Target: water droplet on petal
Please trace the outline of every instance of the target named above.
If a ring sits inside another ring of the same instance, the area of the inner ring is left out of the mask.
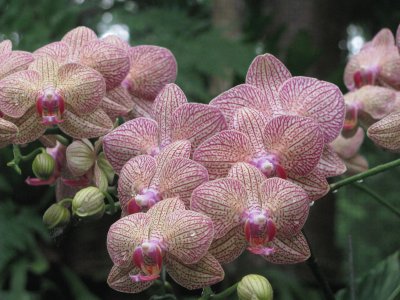
[[[333,190],[332,193],[335,194],[339,191],[337,190]]]
[[[189,235],[192,237],[194,237],[196,234],[197,233],[193,232]]]
[[[363,179],[361,179],[359,180],[355,181],[358,183],[363,183]]]
[[[309,207],[310,205],[310,207],[314,205],[315,201],[311,201],[313,202],[310,202]]]

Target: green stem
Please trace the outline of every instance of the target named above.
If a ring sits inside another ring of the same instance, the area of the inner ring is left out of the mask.
[[[112,215],[116,213],[118,208],[120,208],[120,202],[115,202],[111,195],[107,192],[103,192],[103,193],[107,200],[108,204],[106,204],[105,209],[106,213]]]
[[[59,135],[64,133],[56,126],[54,127],[47,128],[44,134],[47,135],[57,135],[55,134]]]
[[[210,299],[210,298],[213,294],[213,292],[210,286],[206,286],[208,287],[203,288],[202,294],[200,298],[197,300],[206,300]]]
[[[393,168],[400,166],[400,159],[398,159],[387,163],[379,165],[366,171],[346,178],[330,185],[330,190],[334,191],[342,187],[363,179],[380,173]]]
[[[20,162],[28,161],[34,158],[37,154],[42,153],[46,151],[45,148],[41,147],[37,148],[30,153],[26,155],[22,155],[19,146],[14,144],[13,147],[13,160],[7,163],[7,166],[12,167],[20,176],[22,172],[19,166]]]
[[[228,296],[229,296],[234,293],[237,289],[238,283],[236,283],[234,284],[223,291],[217,294],[212,295],[211,294],[210,299],[229,299]]]
[[[58,204],[67,208],[70,206],[73,200],[72,198],[66,198],[62,199],[62,200],[58,202]]]
[[[59,141],[62,145],[67,146],[71,143],[70,142],[69,139],[65,137],[62,135],[59,134],[55,136],[56,140]]]
[[[360,184],[355,184],[354,187],[362,191],[371,196],[371,198],[378,202],[380,204],[384,206],[393,213],[400,217],[400,212],[397,208],[393,206],[382,198],[382,197],[364,185]]]
[[[33,159],[37,154],[46,152],[45,148],[41,147],[39,148],[38,148],[34,150],[30,153],[26,155],[22,156],[21,157],[21,161],[28,161]]]

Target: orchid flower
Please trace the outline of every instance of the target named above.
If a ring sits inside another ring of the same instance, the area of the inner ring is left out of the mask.
[[[11,122],[5,120],[0,117],[0,148],[2,148],[13,142],[18,133],[18,129],[16,125]]]
[[[400,111],[396,111],[377,122],[368,128],[367,134],[370,139],[377,145],[389,150],[396,152],[400,152],[400,137],[399,133],[400,129]]]
[[[359,53],[352,56],[346,66],[344,74],[344,83],[350,91],[361,87],[365,85],[381,85],[396,88],[400,88],[400,56],[399,51],[395,44],[394,36],[390,30],[385,28],[376,34],[372,41],[366,43]]]
[[[286,180],[279,178],[266,178],[257,168],[246,163],[237,163],[229,171],[228,178],[219,179],[205,183],[193,191],[191,202],[191,209],[209,216],[213,220],[215,232],[214,241],[209,251],[222,263],[228,263],[234,260],[246,249],[255,254],[260,255],[269,262],[284,264],[295,263],[305,261],[310,255],[309,248],[301,230],[307,218],[309,210],[309,200],[306,192],[298,186]]]
[[[190,143],[187,141],[177,141],[164,148],[156,158],[149,155],[143,155],[137,156],[129,160],[124,166],[121,171],[118,183],[118,194],[120,201],[123,216],[129,214],[146,211],[156,203],[166,198],[177,197],[188,207],[191,193],[198,186],[204,182],[208,181],[208,174],[206,169],[201,165],[189,159],[190,151]]]
[[[161,91],[154,102],[152,113],[153,119],[145,118],[141,117],[127,122],[123,124],[104,137],[103,146],[106,157],[113,167],[116,173],[119,173],[123,165],[131,158],[138,155],[145,154],[155,156],[166,146],[175,141],[182,140],[186,140],[190,141],[194,150],[203,140],[226,128],[226,123],[223,115],[217,108],[203,104],[187,103],[186,97],[181,89],[176,84],[167,84]]]
[[[188,289],[198,289],[221,281],[224,276],[224,271],[216,259],[207,252],[214,236],[213,224],[210,218],[202,214],[185,209],[184,203],[177,198],[169,198],[156,204],[145,213],[139,213],[123,217],[110,227],[107,238],[107,248],[114,265],[111,270],[108,279],[109,286],[118,291],[129,293],[138,293],[150,287],[156,279],[160,277],[161,270],[164,266],[170,276],[179,284]]]

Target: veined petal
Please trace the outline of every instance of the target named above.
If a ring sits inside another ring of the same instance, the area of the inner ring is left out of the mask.
[[[279,156],[279,162],[287,173],[303,176],[306,175],[314,169],[320,159],[323,150],[324,142],[323,136],[319,128],[319,125],[312,120],[308,118],[296,116],[280,116],[274,118],[266,125],[264,133],[264,143],[266,150]]]
[[[285,236],[290,236],[298,233],[302,228],[307,218],[309,210],[309,198],[306,192],[299,186],[286,180],[279,178],[268,178],[263,184],[261,188],[261,193],[262,197],[261,199],[263,208],[268,208],[272,215],[278,237]]]
[[[0,148],[12,142],[18,132],[18,130],[17,126],[12,123],[1,118],[0,119]]]
[[[127,122],[118,127],[110,133],[105,136],[103,140],[103,149],[108,160],[116,173],[119,173],[123,165],[132,157],[142,154],[151,154],[154,149],[158,146],[158,128],[157,124],[154,120],[143,118],[138,118]]]
[[[346,166],[343,161],[336,153],[330,145],[325,145],[321,158],[316,167],[317,170],[326,177],[332,177],[341,175],[346,172]]]
[[[269,120],[265,115],[254,109],[248,108],[242,108],[238,110],[234,116],[232,125],[232,129],[239,131],[245,134],[249,139],[254,149],[260,151],[264,149],[263,134],[265,127]]]
[[[346,138],[341,135],[332,142],[331,145],[336,153],[338,153],[340,157],[344,159],[348,159],[354,156],[359,150],[364,140],[364,135],[365,137],[364,131],[360,126],[354,136],[350,138]]]
[[[247,161],[254,152],[255,151],[252,147],[250,142],[247,136],[240,132],[232,130],[227,130],[219,133],[208,139],[198,146],[193,155],[193,159],[206,167],[209,173],[210,179],[213,179],[223,177],[227,175],[229,170],[233,164],[238,162]]]
[[[51,87],[56,87],[57,79],[57,74],[60,67],[60,64],[55,60],[48,56],[43,56],[36,58],[29,66],[29,70],[35,71],[39,73],[41,77],[41,86],[44,87],[53,86]]]
[[[166,230],[165,225],[168,215],[176,211],[181,210],[185,210],[185,204],[177,197],[173,198],[163,199],[162,201],[158,202],[147,211],[147,215],[151,218],[151,222],[150,226],[151,233],[150,231],[151,236],[162,237],[162,233]]]
[[[154,158],[148,155],[140,155],[129,160],[122,168],[118,182],[118,195],[123,213],[127,213],[127,204],[136,194],[140,192],[145,188],[149,187],[151,180],[155,174],[156,168],[156,162]]]
[[[89,28],[84,26],[81,26],[77,27],[65,34],[63,38],[62,37],[62,42],[65,42],[70,48],[70,58],[73,62],[77,62],[78,61],[82,51],[82,47],[90,41],[97,40],[97,36],[95,32]]]
[[[41,78],[38,72],[28,70],[24,70],[10,75],[0,81],[0,111],[14,118],[21,118],[29,109],[35,105],[36,98],[38,91]]]
[[[170,143],[172,139],[171,136],[173,118],[173,114],[176,109],[187,102],[186,96],[179,86],[173,83],[166,85],[160,92],[155,99],[152,110],[152,118],[156,121],[160,128],[160,134],[159,138],[162,143],[162,145]]]
[[[138,274],[140,271],[140,269],[134,267],[122,268],[118,266],[114,265],[111,270],[108,276],[107,282],[110,287],[115,290],[120,292],[129,293],[138,293],[146,289],[152,285],[155,281],[149,281],[133,282],[129,275],[132,274]]]
[[[315,201],[321,198],[326,195],[329,191],[329,185],[324,175],[320,173],[317,169],[315,169],[305,176],[291,176],[288,180],[298,185],[306,191],[308,195],[310,201]]]
[[[0,71],[0,79],[4,78],[9,75],[16,72],[27,69],[29,65],[34,59],[32,54],[28,52],[22,51],[13,51],[8,53],[0,54],[0,62],[1,66]]]
[[[172,53],[167,49],[162,47],[142,45],[140,46],[131,47],[129,53],[132,67],[129,72],[126,79],[129,90],[131,94],[139,97],[143,97],[147,99],[154,99],[164,86],[164,85],[175,81],[177,73],[177,63]]]
[[[66,43],[62,42],[55,42],[48,44],[36,50],[33,54],[35,58],[41,57],[44,56],[48,56],[55,60],[59,63],[61,64],[67,62],[69,58],[70,53],[70,49],[68,45]]]
[[[133,254],[135,247],[140,245],[143,241],[143,240],[148,238],[150,216],[144,213],[137,213],[122,218],[110,226],[107,236],[107,246],[108,252],[114,264],[121,267],[126,267],[133,266]]]
[[[253,85],[259,88],[263,91],[266,96],[269,103],[274,111],[280,111],[282,107],[279,98],[278,94],[280,86],[288,79],[292,76],[286,66],[274,56],[268,53],[266,54],[257,56],[253,61],[250,66],[247,73],[246,78],[246,83]]]
[[[131,112],[134,107],[134,103],[131,98],[128,92],[121,85],[109,91],[107,91],[106,95],[103,99],[101,104],[103,108],[112,119],[114,119],[119,116],[124,116]]]
[[[37,139],[44,134],[45,130],[46,130],[46,126],[42,124],[41,119],[36,111],[36,107],[32,106],[21,118],[16,119],[6,118],[13,123],[18,127],[18,133],[12,143],[19,144],[25,144],[33,141]]]
[[[296,263],[303,262],[309,258],[311,254],[309,249],[308,244],[303,234],[301,232],[296,235],[288,237],[277,237],[270,242],[267,246],[273,247],[275,251],[271,254],[263,257],[268,261],[272,263],[279,264],[292,264]]]
[[[238,180],[230,178],[224,178],[204,183],[193,191],[190,203],[191,210],[202,213],[210,217],[214,223],[215,235],[215,239],[221,238],[233,228],[240,225],[240,216],[247,207],[247,197],[246,190]]]
[[[107,36],[101,39],[101,40],[105,42],[113,45],[118,47],[118,48],[122,49],[128,53],[130,47],[128,43],[129,42],[127,42],[118,36],[113,34],[109,35],[107,35]]]
[[[74,141],[67,147],[66,152],[66,156],[68,167],[74,176],[82,176],[92,167],[95,162],[96,158],[93,146],[89,140],[85,139],[79,140]]]
[[[367,135],[373,142],[382,147],[390,150],[396,152],[400,152],[400,112],[394,112],[368,128]]]
[[[152,115],[153,101],[147,100],[146,99],[134,96],[131,96],[131,99],[134,104],[134,108],[129,116],[130,119],[142,117],[148,118],[152,118]]]
[[[329,143],[337,137],[343,126],[345,114],[345,108],[343,95],[336,85],[323,81],[307,77],[293,77],[283,83],[279,91],[279,96],[284,109],[298,115],[312,118],[319,124],[324,136],[325,143]]]
[[[187,265],[182,263],[176,258],[169,256],[166,264],[166,268],[169,275],[180,285],[187,289],[192,290],[201,288],[212,285],[223,280],[224,276],[224,271],[218,262],[211,254],[207,253],[201,260],[193,264]]]
[[[12,42],[9,40],[5,40],[1,42],[0,43],[0,55],[6,54],[12,51]]]
[[[91,113],[99,107],[102,99],[105,95],[105,83],[101,74],[91,68],[78,64],[70,63],[72,64],[66,64],[60,67],[58,71],[58,87],[66,102],[71,105],[75,112],[80,115]]]
[[[223,130],[227,129],[227,127],[224,116],[219,109],[205,104],[192,103],[188,103],[182,105],[173,112],[171,126],[172,127],[171,134],[172,140],[189,140],[191,143],[194,150],[197,146],[208,138]]]
[[[209,251],[209,253],[213,255],[221,264],[225,264],[229,263],[233,261],[241,255],[245,250],[248,244],[245,238],[244,233],[243,226],[239,225],[232,229],[219,239],[215,239],[211,245]]]
[[[94,165],[93,172],[93,179],[95,186],[99,188],[100,191],[105,192],[107,191],[108,186],[108,182],[107,177],[103,170],[99,167],[97,160]]]
[[[255,86],[248,84],[241,84],[230,89],[224,92],[215,98],[210,102],[210,105],[218,107],[224,115],[229,125],[231,125],[234,116],[236,111],[241,108],[246,107],[255,109],[267,115],[271,115],[273,111],[269,104],[265,96],[260,89]]]
[[[112,130],[113,124],[111,120],[103,110],[99,108],[88,114],[84,115],[79,115],[70,108],[64,112],[63,117],[64,121],[58,124],[59,128],[68,135],[77,139],[88,138],[93,138],[105,135]]]
[[[106,113],[110,118],[113,121],[120,116],[127,116],[131,110],[132,109],[127,109],[127,108],[120,104],[115,102],[107,97],[104,97],[101,101],[100,106]]]

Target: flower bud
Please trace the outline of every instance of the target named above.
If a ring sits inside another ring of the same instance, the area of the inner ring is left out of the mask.
[[[77,192],[72,201],[72,213],[77,216],[81,218],[90,219],[98,219],[102,217],[104,213],[105,209],[105,205],[104,200],[105,196],[103,194],[98,188],[94,187],[87,187]]]
[[[96,157],[95,152],[93,146],[89,140],[85,139],[75,141],[68,146],[66,150],[66,157],[68,166],[72,173],[76,176],[81,176],[85,174],[93,165],[95,161]]]
[[[100,168],[105,174],[107,178],[108,183],[111,185],[115,174],[113,169],[111,165],[106,158],[103,152],[98,155],[98,159],[97,161],[98,165]]]
[[[52,229],[56,227],[62,227],[68,224],[70,220],[70,214],[69,210],[65,207],[57,203],[54,203],[47,209],[43,216],[43,222],[45,226],[49,229]]]
[[[240,300],[273,300],[273,292],[272,287],[268,280],[264,277],[260,275],[251,274],[246,276],[242,278],[237,287],[238,296]]]
[[[32,170],[36,177],[40,179],[46,180],[50,178],[53,174],[56,166],[55,161],[53,157],[47,153],[41,153],[37,155],[33,161],[32,166]]]

